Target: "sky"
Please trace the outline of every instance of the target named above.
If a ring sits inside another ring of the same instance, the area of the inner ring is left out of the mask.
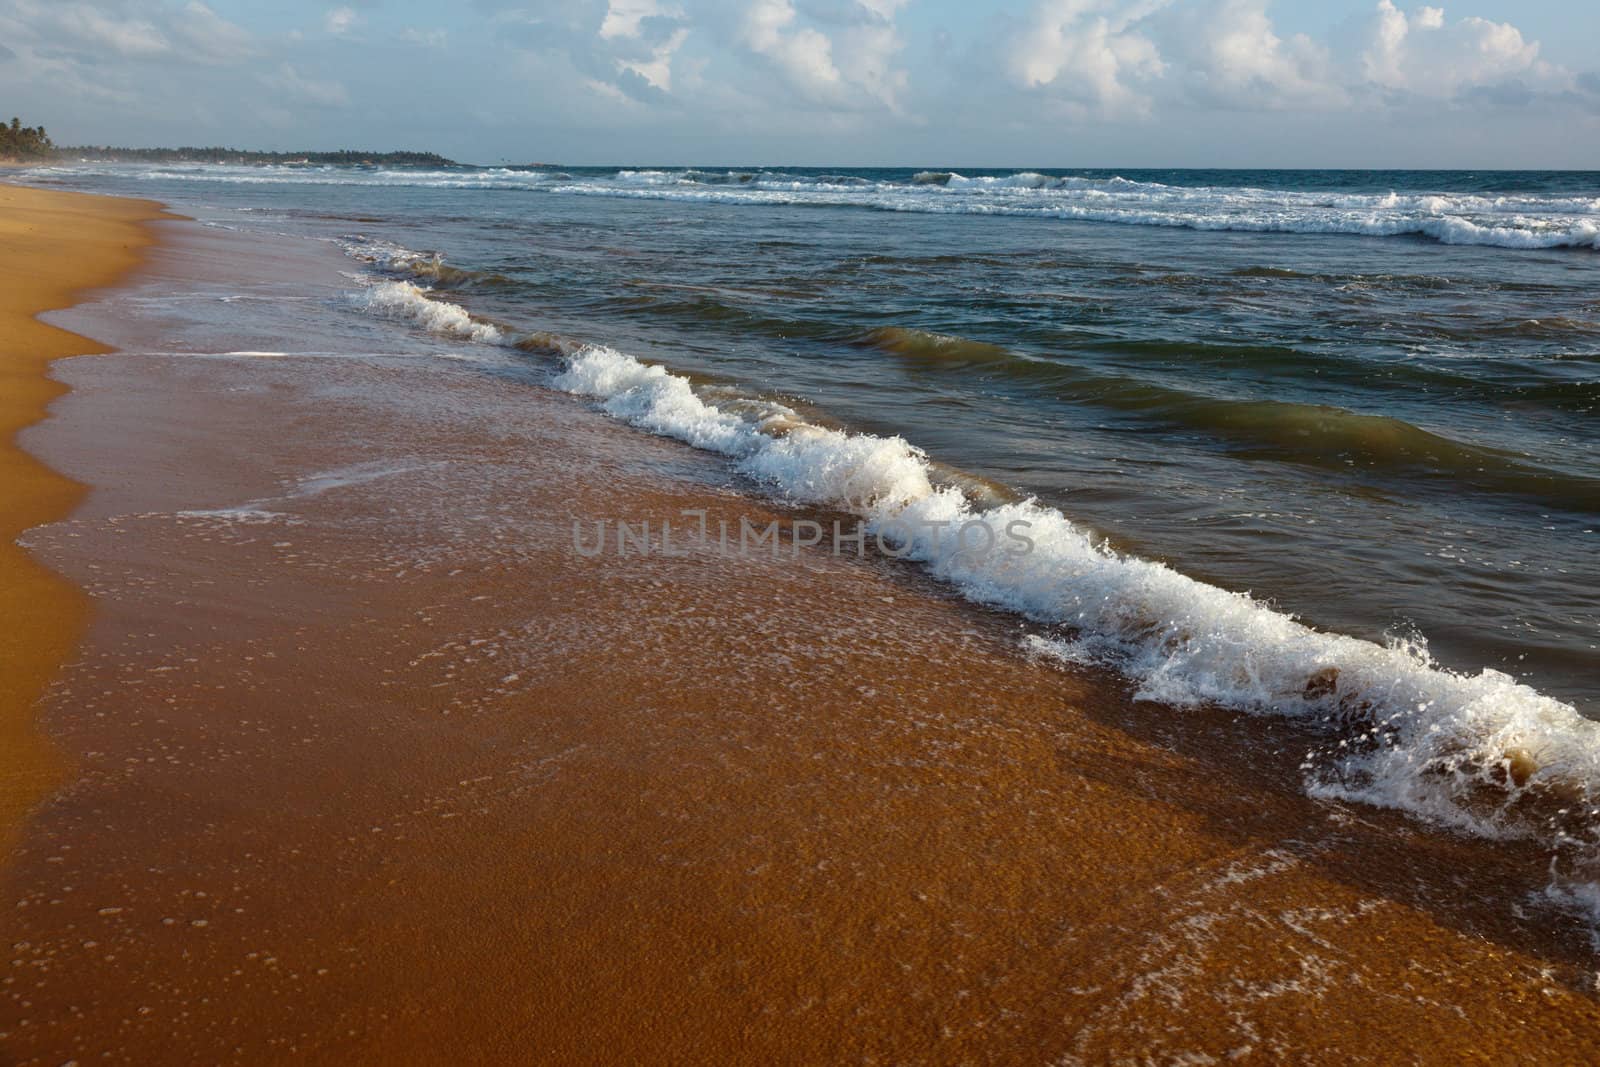
[[[215,145],[272,149],[427,149],[467,162],[1099,167],[1331,167],[1600,168],[1600,5],[1590,0],[1443,0],[1444,7],[1385,0],[546,0],[356,0],[332,4],[310,0],[0,0],[0,110],[48,128],[58,144]]]

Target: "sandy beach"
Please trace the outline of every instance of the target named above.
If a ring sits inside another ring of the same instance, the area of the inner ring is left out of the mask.
[[[675,557],[576,553],[573,520],[676,520],[685,509],[759,525],[806,515],[737,492],[718,458],[622,427],[514,367],[461,359],[429,364],[430,389],[416,390],[417,357],[340,353],[290,332],[217,336],[204,311],[220,299],[337,301],[340,264],[317,249],[174,224],[132,285],[57,319],[121,351],[45,367],[50,357],[104,349],[27,318],[125,272],[154,207],[47,198],[6,187],[7,335],[8,429],[52,413],[24,439],[35,460],[8,453],[5,568],[8,626],[4,774],[10,813],[32,808],[0,878],[0,1059],[7,1063],[1002,1062],[1441,1062],[1582,1060],[1600,1035],[1588,930],[1537,906],[1548,858],[1534,843],[1485,843],[1426,828],[1398,814],[1307,799],[1296,768],[1312,738],[1288,723],[1135,701],[1117,676],[1029,658],[1016,620],[960,601],[904,563],[808,548],[730,557],[701,542]],[[30,259],[41,239],[65,249],[55,261]]]
[[[8,620],[0,647],[0,855],[11,847],[23,811],[58,780],[59,757],[33,730],[33,708],[45,684],[80,635],[84,605],[82,595],[17,548],[15,540],[26,528],[64,516],[80,499],[83,487],[40,464],[17,446],[17,434],[39,420],[63,388],[47,376],[49,364],[59,357],[105,351],[99,344],[37,321],[39,313],[70,306],[86,292],[114,283],[136,264],[153,237],[145,224],[163,215],[158,205],[148,202],[23,188],[5,183],[0,189],[0,301],[4,340],[0,342],[0,494],[6,502],[0,517],[0,616]]]

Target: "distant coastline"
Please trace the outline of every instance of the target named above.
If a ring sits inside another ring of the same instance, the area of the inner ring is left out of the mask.
[[[463,165],[436,153],[412,151],[376,152],[346,149],[334,151],[297,151],[279,152],[246,150],[224,147],[135,148],[106,146],[66,146],[55,150],[55,158],[99,162],[121,162],[316,165],[455,167]]]

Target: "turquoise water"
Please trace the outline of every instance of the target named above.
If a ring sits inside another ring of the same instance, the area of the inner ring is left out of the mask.
[[[79,165],[35,171],[30,180],[154,197],[216,224],[333,240],[351,253],[352,286],[402,278],[509,331],[551,331],[691,374],[707,398],[774,400],[823,425],[905,438],[944,468],[1000,500],[1033,496],[1124,551],[1227,590],[1244,591],[1318,628],[1377,642],[1423,640],[1440,665],[1469,674],[1489,666],[1600,718],[1600,173],[1117,171],[1026,173],[965,170],[399,170]]]

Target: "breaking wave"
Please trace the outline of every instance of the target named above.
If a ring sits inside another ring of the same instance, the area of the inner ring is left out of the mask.
[[[707,181],[692,171],[623,171],[608,180],[588,179],[551,183],[550,191],[570,194],[730,203],[862,207],[886,211],[1011,216],[1227,231],[1427,237],[1442,243],[1524,249],[1568,247],[1600,249],[1600,198],[1434,194],[1336,194],[1243,187],[1192,187],[1114,178],[1055,177],[1032,172],[969,178],[954,172],[921,172],[904,181],[850,182],[763,172],[730,185]]]
[[[503,334],[497,326],[474,318],[463,308],[458,305],[430,297],[427,291],[413,283],[402,281],[379,281],[352,295],[351,300],[364,309],[393,318],[403,319],[430,331],[456,339],[495,344],[502,340]]]
[[[264,185],[372,185],[653,199],[744,205],[840,207],[900,212],[1010,216],[1222,231],[1426,238],[1442,243],[1526,250],[1556,248],[1600,249],[1600,197],[1562,193],[1497,193],[1491,190],[1367,191],[1270,188],[1244,184],[1184,185],[1114,176],[1051,175],[1035,172],[967,176],[955,171],[825,173],[773,170],[542,168],[535,167],[355,168],[328,166],[245,166],[198,164],[125,168],[144,180]],[[94,163],[36,168],[33,177],[53,181],[101,171]]]
[[[1574,708],[1492,669],[1460,674],[1435,663],[1422,639],[1394,639],[1382,644],[1315,629],[1253,598],[1206,584],[1164,565],[1118,551],[1060,512],[1035,500],[996,499],[965,489],[904,438],[858,433],[810,424],[780,404],[712,401],[688,379],[610,348],[546,334],[515,334],[434,299],[411,283],[379,281],[357,303],[378,313],[396,315],[452,338],[467,338],[547,355],[558,363],[554,387],[591,400],[607,414],[631,425],[727,457],[751,481],[792,502],[855,513],[875,532],[975,603],[1014,612],[1040,627],[1027,643],[1033,652],[1065,662],[1113,667],[1131,680],[1136,697],[1179,707],[1209,705],[1298,720],[1327,738],[1302,764],[1308,793],[1398,809],[1440,824],[1492,838],[1532,837],[1564,852],[1573,867],[1561,883],[1588,887],[1600,874],[1600,725],[1580,717]],[[957,340],[906,332],[873,338],[885,347],[907,346],[960,361],[989,359],[993,353]],[[971,522],[1026,532],[1032,551],[972,553],[961,528]]]

